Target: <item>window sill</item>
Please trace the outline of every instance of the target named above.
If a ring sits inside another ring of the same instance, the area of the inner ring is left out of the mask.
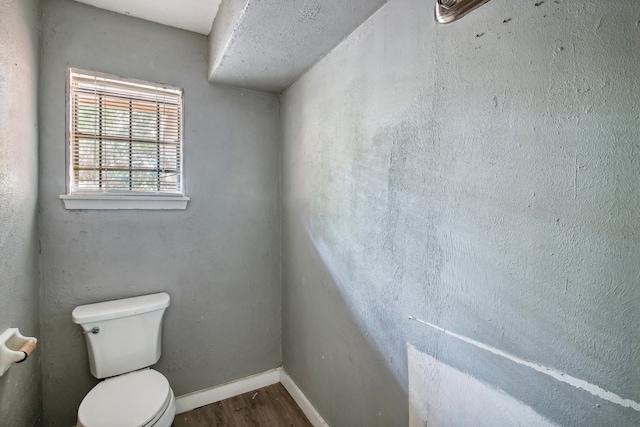
[[[185,210],[190,198],[185,196],[151,196],[129,195],[125,196],[111,195],[60,195],[60,199],[63,199],[65,209],[70,210]]]

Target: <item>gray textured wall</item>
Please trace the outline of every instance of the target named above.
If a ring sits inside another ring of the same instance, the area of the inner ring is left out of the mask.
[[[71,310],[80,304],[166,290],[173,298],[166,314],[162,358],[156,368],[167,376],[177,396],[204,389],[275,367],[281,361],[279,220],[278,216],[279,142],[279,100],[271,95],[214,86],[207,83],[207,37],[111,13],[66,0],[49,0],[43,4],[41,73],[40,170],[41,235],[42,243],[41,268],[43,296],[42,321],[44,340],[44,399],[45,425],[68,426],[74,423],[79,402],[96,381],[89,374],[85,342],[78,326],[71,322]],[[185,150],[186,188],[191,200],[186,211],[66,211],[58,197],[65,190],[65,74],[68,67],[76,67],[183,87],[185,95]]]
[[[411,315],[523,359],[544,365],[630,400],[640,402],[640,285],[640,165],[639,161],[640,100],[640,3],[628,0],[611,4],[593,0],[526,2],[494,0],[453,25],[437,26],[433,18],[433,3],[420,0],[392,0],[289,89],[282,98],[281,118],[283,138],[283,365],[333,427],[407,425],[408,347],[512,397],[552,422],[567,426],[640,425],[640,412],[559,381],[413,321]],[[455,414],[456,402],[439,401],[438,382],[432,382],[433,405],[452,406],[450,425],[466,425]]]
[[[2,0],[0,4],[0,88],[0,334],[10,327],[18,327],[23,335],[40,337],[39,322],[37,215],[37,151],[38,33],[39,2],[35,0]],[[15,427],[34,426],[42,414],[40,360],[41,349],[37,349],[31,358],[22,364],[12,366],[0,379],[0,424]]]

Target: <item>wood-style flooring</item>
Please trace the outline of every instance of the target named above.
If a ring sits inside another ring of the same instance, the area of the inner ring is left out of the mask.
[[[177,414],[172,427],[312,427],[312,425],[283,386],[278,383],[196,409],[186,413]]]

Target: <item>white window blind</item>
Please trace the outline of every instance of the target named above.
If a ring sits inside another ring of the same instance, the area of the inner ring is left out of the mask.
[[[69,143],[70,152],[69,169],[69,194],[106,194],[183,195],[182,162],[182,89],[157,84],[127,80],[95,72],[71,69],[69,93],[70,98]]]

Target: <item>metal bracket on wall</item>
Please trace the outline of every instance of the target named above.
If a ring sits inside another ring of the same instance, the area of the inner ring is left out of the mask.
[[[438,23],[450,23],[459,19],[475,9],[491,0],[436,0],[435,13],[435,18]]]

